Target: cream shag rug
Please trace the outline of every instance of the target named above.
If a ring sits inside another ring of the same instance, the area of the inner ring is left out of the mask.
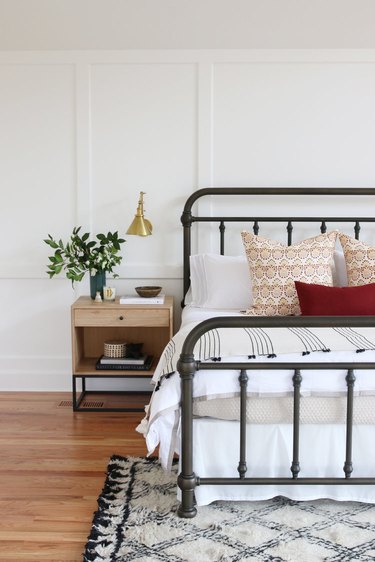
[[[323,500],[308,502],[298,502],[279,497],[267,501],[253,502],[219,502],[198,508],[198,515],[192,519],[181,519],[176,514],[176,472],[169,474],[164,472],[157,461],[138,458],[126,458],[115,456],[110,460],[104,488],[98,500],[98,510],[95,514],[91,531],[83,558],[84,562],[155,562],[159,561],[182,562],[231,562],[252,561],[275,562],[305,562],[326,561],[335,562],[354,561],[375,561],[375,506],[369,504]]]

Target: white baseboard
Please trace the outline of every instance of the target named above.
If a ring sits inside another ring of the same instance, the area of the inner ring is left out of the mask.
[[[38,357],[22,356],[12,357],[9,356],[1,358],[0,367],[0,392],[9,391],[67,392],[72,390],[72,379],[71,360],[70,356],[62,357]],[[106,376],[105,380],[101,379],[93,379],[87,380],[86,389],[97,390],[149,390],[152,388],[150,384],[150,379],[111,379]],[[79,389],[79,380],[77,385]]]

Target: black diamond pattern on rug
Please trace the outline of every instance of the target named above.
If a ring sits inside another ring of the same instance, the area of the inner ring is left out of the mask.
[[[83,558],[83,562],[239,562],[243,561],[282,562],[347,562],[375,562],[375,506],[371,504],[325,500],[299,502],[280,497],[271,500],[251,502],[216,502],[208,506],[199,507],[197,516],[192,519],[181,519],[176,514],[178,503],[176,496],[176,469],[171,473],[165,473],[156,460],[113,456],[110,461],[104,488],[98,500],[98,509],[95,515]]]

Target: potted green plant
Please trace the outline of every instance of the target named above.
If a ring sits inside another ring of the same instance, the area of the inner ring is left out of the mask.
[[[74,283],[82,280],[87,271],[90,273],[90,293],[92,298],[95,298],[96,292],[100,291],[103,298],[103,287],[106,282],[106,273],[113,273],[113,268],[122,262],[121,245],[126,241],[118,236],[118,232],[108,232],[106,235],[101,233],[95,235],[95,239],[90,239],[90,234],[87,232],[81,235],[81,226],[74,227],[69,240],[65,243],[61,240],[56,240],[48,233],[48,238],[43,241],[54,250],[54,254],[49,257],[49,262],[47,272],[50,278],[63,272],[65,272],[66,277]],[[113,277],[119,277],[114,272]]]

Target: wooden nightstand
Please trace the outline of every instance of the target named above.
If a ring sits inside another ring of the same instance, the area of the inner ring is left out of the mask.
[[[151,391],[143,391],[94,390],[88,389],[86,383],[87,379],[103,379],[101,380],[151,378],[161,353],[173,335],[173,297],[167,296],[163,305],[120,305],[119,300],[97,303],[89,297],[81,297],[71,306],[72,358],[73,411],[142,411],[149,398]],[[150,370],[96,370],[96,363],[104,351],[104,342],[109,340],[121,340],[125,342],[137,343],[142,342],[144,352],[154,357],[153,364]],[[77,382],[81,382],[81,388],[77,391]]]

